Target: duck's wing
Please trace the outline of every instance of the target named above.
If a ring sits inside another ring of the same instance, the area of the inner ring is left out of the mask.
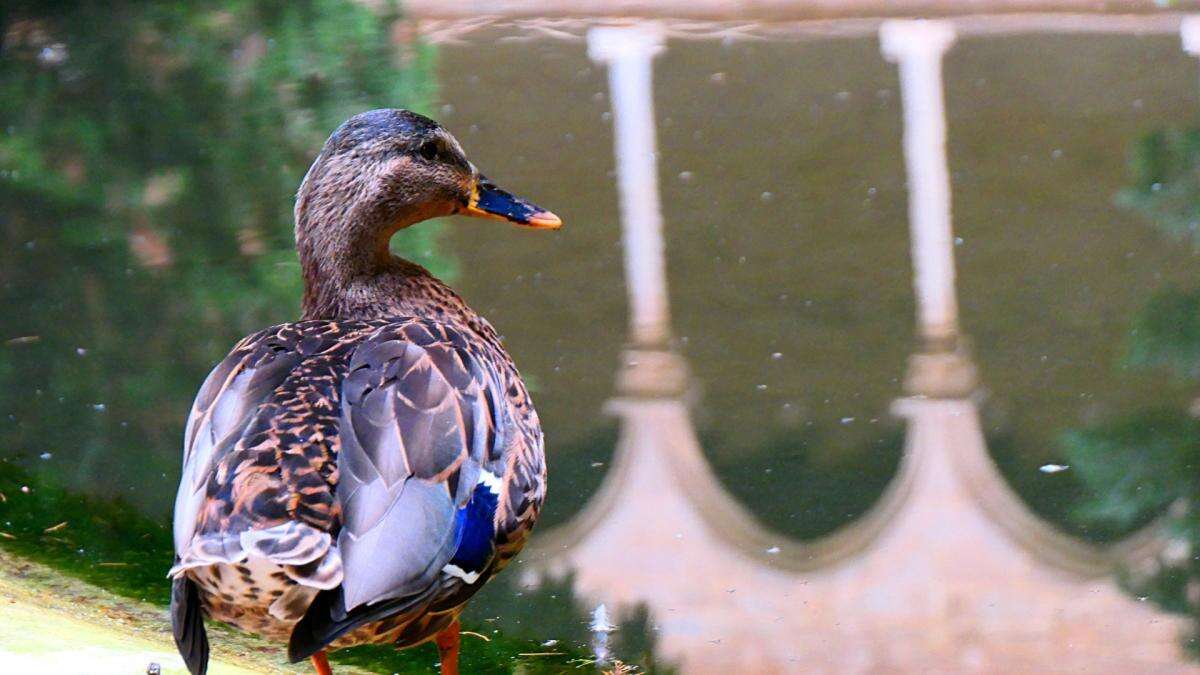
[[[512,426],[505,406],[498,358],[452,328],[433,322],[415,320],[383,328],[356,348],[342,387],[337,497],[342,513],[342,526],[336,544],[344,566],[341,587],[320,594],[293,632],[288,655],[295,660],[304,658],[355,627],[391,615],[427,606],[447,582],[480,587],[494,556],[497,513],[504,492],[505,458]]]
[[[171,613],[177,645],[192,673],[204,673],[208,647],[194,583],[183,573],[187,568],[242,561],[251,553],[277,562],[295,581],[318,588],[331,588],[341,581],[340,562],[331,544],[337,521],[333,493],[338,388],[349,354],[359,339],[382,324],[309,321],[272,327],[243,339],[209,375],[197,396],[185,432],[183,470],[174,510],[175,563]]]
[[[172,576],[194,566],[238,562],[252,553],[286,566],[294,580],[326,589],[340,581],[340,570],[331,559],[319,578],[315,569],[301,569],[310,562],[325,560],[338,522],[333,494],[338,418],[338,388],[350,354],[362,338],[378,327],[364,322],[307,321],[273,327],[244,339],[211,373],[197,397],[187,426],[182,476],[175,504],[174,533],[177,560]]]
[[[278,327],[258,332],[243,339],[209,374],[197,395],[186,423],[182,475],[175,502],[173,530],[177,561],[188,554],[198,526],[198,519],[205,501],[208,482],[219,462],[230,453],[241,438],[253,414],[274,390],[301,361],[304,356],[285,341],[271,340],[279,331]]]

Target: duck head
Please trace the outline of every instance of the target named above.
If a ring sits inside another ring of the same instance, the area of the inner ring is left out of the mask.
[[[390,259],[388,247],[391,236],[398,230],[427,219],[455,214],[499,220],[535,229],[557,229],[562,223],[556,215],[497,187],[469,162],[457,140],[435,121],[408,110],[381,109],[362,113],[347,120],[330,136],[301,184],[295,207],[297,245],[306,275],[365,274]]]

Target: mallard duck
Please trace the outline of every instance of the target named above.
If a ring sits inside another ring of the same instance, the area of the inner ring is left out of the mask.
[[[286,643],[291,662],[310,658],[319,673],[330,673],[326,649],[365,643],[393,643],[401,648],[436,641],[444,673],[457,673],[460,613],[468,600],[522,548],[543,503],[546,481],[542,430],[525,385],[494,329],[447,286],[423,268],[389,253],[389,240],[396,231],[430,218],[460,213],[541,229],[560,228],[560,218],[497,187],[474,168],[453,136],[432,120],[406,110],[386,109],[360,113],[334,130],[303,180],[295,204],[295,236],[303,277],[302,318],[246,336],[212,371],[200,389],[186,425],[182,477],[175,502],[171,613],[176,644],[192,674],[206,672],[209,650],[204,617]]]

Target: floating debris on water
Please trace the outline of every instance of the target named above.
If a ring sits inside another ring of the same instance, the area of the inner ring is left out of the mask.
[[[48,452],[44,452],[39,455],[40,460],[48,460],[52,458],[52,453]]]
[[[1049,463],[1039,467],[1039,470],[1044,473],[1051,474],[1068,470],[1071,466],[1058,464]]]
[[[779,546],[773,546],[767,549],[766,548],[766,553],[772,555],[780,554],[781,550]]]

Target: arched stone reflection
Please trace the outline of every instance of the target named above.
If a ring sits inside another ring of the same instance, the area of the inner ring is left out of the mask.
[[[568,524],[535,539],[526,581],[573,577],[576,596],[614,608],[647,606],[657,632],[658,658],[690,672],[810,672],[1087,670],[1099,664],[1114,672],[1178,672],[1194,670],[1182,661],[1178,641],[1182,624],[1125,595],[1110,577],[1119,566],[1151,558],[1163,543],[1153,528],[1108,548],[1077,541],[1038,519],[1007,485],[988,455],[974,395],[976,372],[957,324],[947,182],[939,188],[944,196],[910,212],[922,341],[910,364],[906,396],[891,411],[908,423],[904,453],[898,474],[870,512],[842,530],[814,542],[795,542],[767,529],[725,492],[705,459],[688,410],[688,366],[669,346],[670,324],[662,262],[661,216],[634,204],[645,185],[632,193],[622,180],[627,275],[633,307],[630,336],[609,410],[620,419],[621,430],[612,467],[583,512]],[[661,38],[644,28],[607,28],[593,43],[593,56],[624,61],[609,72],[615,80],[634,72],[637,86],[613,81],[618,153],[619,172],[635,162],[637,175],[654,174],[653,148],[631,153],[620,137],[631,118],[652,125],[649,64],[662,47]],[[884,50],[910,77],[941,86],[931,75],[953,35],[944,24],[890,24]],[[941,153],[940,157],[910,158],[909,167],[945,161],[943,135],[906,137],[906,153]],[[943,114],[940,105],[919,99],[933,90],[919,86],[905,92],[906,123],[927,124],[920,115]],[[915,201],[930,193],[926,180],[949,181],[944,172],[909,173]],[[638,304],[643,290],[660,300]],[[649,227],[649,236],[628,230]]]

